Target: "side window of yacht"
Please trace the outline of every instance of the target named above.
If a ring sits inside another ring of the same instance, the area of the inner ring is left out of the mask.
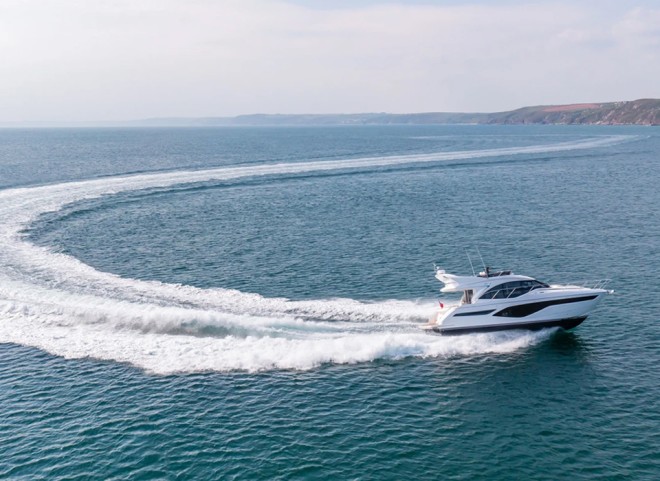
[[[504,288],[505,284],[502,284],[491,288],[485,292],[485,293],[480,296],[480,299],[491,299],[498,298],[500,291]]]
[[[544,288],[548,288],[550,287],[548,284],[535,280],[530,282],[533,282],[533,286],[532,289]]]
[[[491,288],[485,292],[485,293],[480,296],[480,299],[490,299],[501,298],[501,292],[505,287],[507,283],[504,283]]]
[[[521,281],[513,281],[501,284],[493,287],[481,295],[480,299],[495,299],[514,298],[522,295],[534,289],[541,287],[549,287],[546,285],[534,280],[525,280]]]

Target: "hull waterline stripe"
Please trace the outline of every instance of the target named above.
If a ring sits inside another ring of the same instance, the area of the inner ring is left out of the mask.
[[[511,324],[513,323],[475,327],[467,327],[444,329],[437,327],[432,329],[432,331],[445,335],[476,333],[490,332],[506,330],[538,330],[553,327],[560,327],[566,330],[574,328],[583,322],[588,316],[582,316],[578,317],[556,320],[551,320]]]

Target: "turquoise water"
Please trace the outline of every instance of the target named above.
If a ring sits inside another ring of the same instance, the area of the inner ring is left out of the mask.
[[[660,360],[659,301],[653,296],[660,242],[659,132],[648,128],[493,126],[315,128],[0,130],[0,478],[14,479],[658,479],[660,475],[660,384],[656,366]],[[615,292],[575,331],[510,332],[445,338],[423,334],[417,327],[433,313],[440,285],[433,277],[433,261],[457,274],[471,271],[462,247],[477,245],[489,264],[555,282],[608,277]]]

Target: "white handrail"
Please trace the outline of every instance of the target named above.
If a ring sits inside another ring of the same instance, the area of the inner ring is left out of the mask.
[[[585,280],[563,284],[557,284],[557,286],[566,287],[584,288],[599,289],[604,289],[612,280],[608,278],[604,278],[602,279]]]

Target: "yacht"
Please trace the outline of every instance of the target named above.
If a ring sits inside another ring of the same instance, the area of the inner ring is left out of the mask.
[[[607,279],[572,285],[550,285],[530,277],[515,274],[509,270],[493,272],[487,267],[477,275],[469,276],[461,276],[449,274],[444,270],[436,267],[435,277],[445,285],[440,291],[444,293],[463,292],[459,303],[445,305],[440,301],[440,309],[423,328],[427,330],[443,334],[456,334],[517,329],[535,330],[550,327],[559,327],[567,330],[575,327],[582,323],[605,295],[614,292],[605,289]]]

